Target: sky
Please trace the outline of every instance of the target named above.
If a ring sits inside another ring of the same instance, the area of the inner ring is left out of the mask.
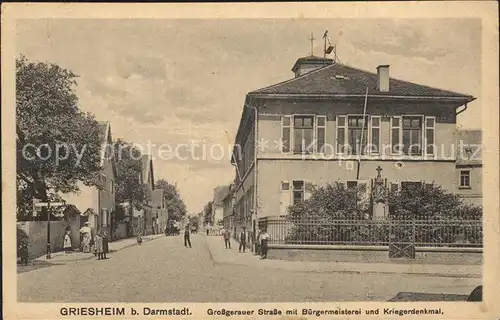
[[[121,138],[153,150],[155,179],[162,178],[177,185],[190,213],[197,213],[211,200],[216,186],[230,183],[236,174],[229,161],[229,151],[238,127],[246,93],[294,77],[290,69],[298,58],[311,55],[311,32],[317,40],[313,44],[314,54],[321,57],[323,48],[322,35],[328,28],[331,42],[336,45],[340,63],[375,72],[378,65],[389,64],[391,77],[472,95],[477,98],[458,119],[458,125],[465,128],[481,128],[481,21],[476,19],[335,19],[331,20],[281,19],[174,19],[162,20],[100,19],[37,19],[33,20],[18,20],[16,28],[17,55],[24,54],[29,60],[50,62],[72,71],[79,76],[75,89],[79,98],[81,110],[93,113],[98,121],[110,121],[113,139]],[[225,151],[214,158],[203,158],[198,146],[192,157],[184,148],[184,144],[212,146],[216,144],[224,146]],[[182,157],[157,156],[160,144],[164,150],[179,151]]]

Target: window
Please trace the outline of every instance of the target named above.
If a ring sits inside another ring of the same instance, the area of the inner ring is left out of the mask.
[[[314,116],[294,116],[294,147],[293,151],[297,154],[307,153],[311,153],[312,150],[310,150],[313,140],[313,122]]]
[[[418,188],[422,187],[422,182],[406,181],[405,182],[401,182],[401,189],[404,190],[409,191],[413,191],[417,189]]]
[[[391,118],[391,153],[394,154],[400,154],[401,152],[400,144],[401,126],[401,117],[397,116]]]
[[[289,189],[289,182],[282,182],[281,185],[281,190],[284,191],[288,191]]]
[[[345,144],[345,138],[346,120],[346,116],[337,116],[336,120],[337,132],[336,137],[337,153],[340,154],[344,154],[345,152],[344,148]]]
[[[426,154],[429,155],[434,155],[435,153],[435,149],[434,145],[435,141],[435,117],[426,117],[425,120],[425,134],[426,150]]]
[[[295,204],[304,200],[305,186],[305,185],[304,181],[293,181],[293,204]]]
[[[460,188],[470,188],[470,171],[460,171]]]
[[[380,124],[381,118],[378,116],[372,116],[371,119],[371,135],[370,150],[369,150],[371,154],[379,154],[380,152]]]
[[[367,115],[364,120],[362,116],[348,116],[348,135],[349,153],[357,155],[360,154],[366,154],[367,135],[367,128],[366,126],[368,118]]]
[[[403,143],[403,151],[405,155],[422,155],[422,117],[403,117],[402,125],[403,129],[403,135],[402,139]]]
[[[325,140],[326,132],[326,116],[316,116],[316,151],[322,153],[324,153]]]
[[[289,116],[283,116],[282,119],[282,135],[281,146],[282,150],[280,150],[284,153],[286,153],[290,152],[291,140],[291,117]]]

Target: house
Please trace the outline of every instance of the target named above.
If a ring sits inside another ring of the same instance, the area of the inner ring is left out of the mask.
[[[231,230],[233,230],[235,225],[233,220],[234,218],[234,199],[233,195],[234,183],[231,183],[229,186],[228,191],[225,196],[222,200],[223,204],[223,224],[224,228]]]
[[[113,228],[111,227],[112,215],[116,208],[115,199],[115,183],[117,174],[115,160],[112,147],[113,143],[111,131],[111,127],[109,122],[99,122],[100,129],[100,138],[102,139],[101,168],[100,176],[103,187],[100,191],[97,187],[93,187],[86,186],[81,183],[79,185],[80,192],[61,194],[61,197],[69,204],[73,205],[85,218],[89,223],[94,233],[100,230],[105,232],[112,237]]]
[[[482,200],[482,134],[482,130],[457,130],[457,140],[456,144],[457,148],[456,171],[456,175],[457,187],[456,194],[466,202],[472,204],[482,206]]]
[[[292,69],[294,77],[286,81],[250,92],[246,96],[233,150],[232,164],[236,167],[235,198],[235,220],[239,228],[243,225],[252,230],[256,230],[256,220],[268,216],[285,215],[289,205],[308,198],[314,185],[337,183],[350,187],[359,187],[369,192],[379,167],[386,188],[404,188],[412,184],[435,183],[453,192],[456,188],[454,147],[457,115],[475,98],[470,95],[448,91],[391,78],[389,65],[380,65],[371,72],[341,64],[330,59],[311,56],[298,59]]]
[[[152,191],[153,217],[155,219],[153,228],[157,234],[163,232],[167,225],[168,217],[168,213],[165,200],[164,195],[163,189],[156,189]]]
[[[218,186],[214,189],[214,193],[212,209],[212,218],[211,220],[215,226],[219,224],[219,222],[223,221],[224,215],[223,216],[224,207],[224,203],[223,201],[229,193],[229,188],[228,184],[223,186]]]
[[[146,194],[144,204],[142,209],[140,210],[133,209],[133,215],[137,222],[137,228],[142,231],[147,235],[153,234],[156,223],[156,215],[153,215],[154,208],[152,200],[153,198],[153,192],[155,189],[154,185],[153,164],[152,157],[149,155],[142,155],[141,160],[141,166],[140,181],[145,187]]]

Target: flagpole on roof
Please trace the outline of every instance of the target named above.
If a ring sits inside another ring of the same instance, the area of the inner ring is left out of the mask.
[[[361,147],[359,151],[358,149],[358,160],[357,171],[356,180],[359,180],[360,167],[361,159],[361,155],[363,148],[364,133],[366,124],[366,116],[367,102],[368,92],[368,88],[367,86],[366,90],[364,106],[362,122],[361,141],[360,143]]]

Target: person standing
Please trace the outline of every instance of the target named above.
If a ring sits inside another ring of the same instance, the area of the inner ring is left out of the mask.
[[[230,231],[228,229],[224,229],[223,235],[224,239],[225,247],[227,249],[231,249],[230,236]]]
[[[239,236],[239,252],[245,252],[246,248],[246,242],[247,238],[246,231],[246,227],[242,227],[242,229]]]
[[[104,232],[103,235],[103,259],[107,259],[106,255],[109,251],[109,240],[106,232]]]
[[[260,255],[261,249],[261,236],[262,232],[261,229],[258,229],[257,236],[256,235],[255,249],[255,253],[256,255]]]
[[[87,222],[85,222],[83,227],[80,229],[80,233],[82,236],[82,248],[83,252],[87,253],[91,252],[91,248],[92,234],[90,226],[91,225]]]
[[[262,259],[266,259],[267,257],[268,245],[268,241],[270,237],[270,236],[267,232],[267,230],[264,230],[261,234],[261,247],[260,249],[261,253],[261,257]]]
[[[102,232],[100,231],[96,234],[95,241],[95,249],[97,257],[97,260],[101,260],[103,257],[103,241]]]
[[[63,246],[65,253],[68,254],[72,252],[72,244],[70,234],[71,231],[70,230],[66,230],[64,237]]]
[[[27,238],[23,238],[19,247],[19,249],[21,264],[22,265],[26,266],[28,263],[29,254],[28,249],[28,240]]]
[[[137,242],[140,246],[141,245],[143,240],[142,239],[142,231],[139,231],[137,237]]]
[[[185,229],[184,234],[184,243],[185,247],[188,247],[189,244],[189,248],[191,248],[190,233],[190,231],[188,225]]]

